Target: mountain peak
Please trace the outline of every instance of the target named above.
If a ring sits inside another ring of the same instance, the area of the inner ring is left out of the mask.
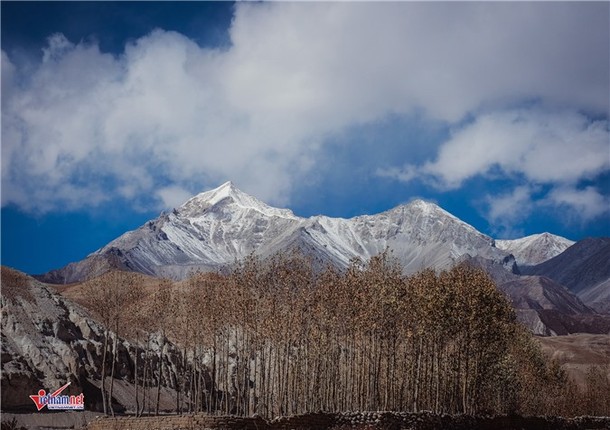
[[[438,210],[442,210],[439,206],[432,202],[421,199],[415,199],[411,201],[405,206],[419,209],[423,212],[432,212]]]
[[[571,240],[546,232],[538,234],[533,234],[522,238],[510,240],[496,240],[496,246],[500,249],[513,254],[519,265],[524,266],[532,266],[543,262],[560,254],[575,243]]]
[[[390,248],[403,263],[405,271],[414,272],[424,267],[445,268],[451,266],[464,254],[476,255],[498,261],[506,257],[505,253],[492,246],[493,240],[433,203],[418,199],[380,214],[359,216],[348,219],[320,216],[308,218],[297,217],[288,209],[274,208],[241,190],[233,183],[228,181],[219,186],[196,195],[170,213],[148,222],[138,229],[124,234],[93,254],[88,259],[50,275],[65,282],[72,282],[102,263],[158,276],[184,277],[193,269],[213,270],[243,258],[253,252],[266,256],[296,248],[308,253],[323,262],[345,267],[355,258],[365,260]]]
[[[226,188],[233,190],[237,189],[237,188],[234,183],[230,180],[222,184],[214,190],[228,189]]]
[[[229,197],[233,198],[235,200],[239,200],[243,192],[236,187],[232,181],[227,181],[218,187],[214,189],[200,193],[189,200],[184,206],[188,205],[191,201],[199,201],[207,203],[210,207]]]
[[[415,199],[404,205],[399,206],[399,208],[402,207],[420,214],[426,217],[443,217],[450,218],[454,220],[467,225],[474,230],[474,228],[433,202],[420,199]]]
[[[269,216],[277,216],[287,218],[296,218],[291,210],[274,208],[266,204],[254,197],[242,191],[231,181],[227,181],[218,187],[211,190],[200,193],[190,199],[177,210],[179,214],[186,217],[196,217],[202,215],[209,208],[222,204],[227,204],[235,206],[242,209],[251,209]]]

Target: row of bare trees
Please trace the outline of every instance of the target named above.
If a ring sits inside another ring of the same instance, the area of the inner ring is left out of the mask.
[[[408,277],[386,252],[372,259],[366,266],[354,262],[345,272],[330,267],[321,271],[307,258],[299,254],[277,256],[264,260],[252,257],[236,265],[229,274],[197,274],[177,286],[164,279],[148,298],[135,283],[97,286],[103,290],[127,290],[108,297],[99,294],[105,304],[123,302],[122,310],[131,305],[129,327],[140,346],[150,341],[150,333],[160,333],[156,352],[146,347],[134,350],[136,401],[141,414],[147,399],[138,399],[138,386],[147,387],[156,384],[156,413],[163,382],[177,391],[176,410],[269,417],[314,411],[381,410],[409,411],[428,410],[445,413],[541,413],[570,414],[575,407],[567,398],[579,391],[558,366],[548,363],[529,334],[517,323],[509,302],[484,272],[463,264],[440,274],[428,269]],[[173,377],[164,366],[164,339],[168,336],[181,348]],[[101,322],[121,334],[120,316],[111,312]]]
[[[137,301],[142,295],[135,275],[116,272],[111,272],[103,278],[97,278],[88,285],[87,293],[89,304],[96,312],[104,328],[101,373],[101,392],[104,415],[110,411],[114,417],[114,410],[112,400],[114,386],[116,365],[118,354],[118,337],[126,335],[125,329],[129,322],[126,312],[124,312],[125,304]],[[106,386],[108,372],[110,376],[110,388]],[[108,363],[108,355],[110,355],[110,363]]]

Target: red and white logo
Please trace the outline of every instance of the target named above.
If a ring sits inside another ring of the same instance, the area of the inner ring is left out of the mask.
[[[71,384],[69,382],[52,393],[47,395],[46,391],[43,389],[39,390],[37,395],[31,395],[29,396],[36,405],[38,412],[46,406],[50,410],[84,410],[84,394],[74,395],[59,395]]]

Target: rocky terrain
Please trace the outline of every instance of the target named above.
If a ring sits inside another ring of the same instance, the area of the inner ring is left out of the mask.
[[[35,409],[29,395],[37,393],[39,389],[54,390],[65,384],[71,382],[64,394],[85,394],[86,410],[99,409],[103,343],[102,338],[104,328],[91,315],[85,308],[59,294],[53,288],[17,271],[2,266],[1,280],[2,284],[1,357],[2,365],[1,388],[2,410],[30,410]],[[120,339],[118,346],[119,353],[115,366],[119,381],[115,384],[114,400],[117,410],[134,409],[133,364],[136,349],[134,345],[125,339]],[[176,348],[169,343],[164,350],[163,358],[169,373],[175,373],[178,359]],[[163,390],[163,405],[167,410],[176,405],[169,380],[162,382],[168,387]],[[153,356],[157,359],[159,342],[157,338],[152,345],[158,349]],[[111,366],[107,366],[107,379]],[[143,350],[137,349],[141,355]]]
[[[610,238],[590,238],[582,240],[570,247],[564,252],[536,266],[526,268],[522,271],[527,274],[545,276],[564,286],[590,306],[600,312],[606,313],[610,312]]]
[[[496,262],[480,257],[472,257],[468,256],[462,260],[485,270],[493,278],[499,289],[505,293],[512,303],[519,320],[531,330],[536,335],[548,336],[563,335],[573,333],[587,333],[606,334],[610,333],[610,314],[602,309],[595,309],[595,301],[590,302],[582,299],[575,293],[556,281],[545,276],[535,275],[522,275],[520,267],[513,264],[512,254],[502,262]],[[512,266],[512,270],[506,269]]]
[[[564,367],[575,381],[583,387],[586,382],[587,373],[590,369],[590,366],[599,366],[602,373],[606,373],[610,378],[610,334],[600,335],[582,333],[564,336],[538,337],[537,339],[540,343],[544,352],[550,357],[555,360]]]

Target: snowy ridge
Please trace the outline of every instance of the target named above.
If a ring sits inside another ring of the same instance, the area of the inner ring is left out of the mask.
[[[204,214],[206,209],[223,202],[234,205],[242,209],[251,209],[259,212],[264,215],[296,219],[292,211],[288,209],[281,209],[272,207],[245,193],[239,190],[230,180],[217,188],[206,192],[201,193],[191,198],[183,205],[179,208],[178,213],[184,217],[196,217]]]
[[[349,219],[328,217],[321,215],[306,218],[295,216],[290,210],[274,208],[239,190],[230,181],[215,189],[197,195],[169,213],[164,213],[135,230],[125,233],[85,259],[39,277],[43,281],[53,283],[69,283],[82,281],[116,268],[182,280],[196,270],[216,270],[253,254],[264,257],[297,249],[312,257],[315,265],[322,268],[328,263],[343,269],[354,260],[366,261],[387,249],[399,262],[407,274],[430,268],[443,270],[465,261],[485,270],[511,299],[521,320],[538,334],[566,333],[566,327],[573,331],[599,330],[588,305],[600,310],[610,309],[607,291],[608,281],[607,270],[608,264],[606,240],[582,241],[573,246],[571,240],[545,233],[514,240],[494,240],[431,202],[415,200],[378,214],[357,216]],[[591,273],[596,273],[595,282],[582,286],[579,282],[591,280]],[[545,277],[521,275],[540,275],[531,271],[540,269]],[[559,280],[552,277],[558,273],[565,272]],[[578,320],[578,315],[585,315],[589,319]]]
[[[215,189],[198,194],[179,207],[114,240],[82,261],[48,274],[48,279],[70,282],[85,279],[94,264],[98,272],[107,266],[136,271],[155,276],[187,277],[192,270],[213,270],[255,253],[263,257],[296,248],[313,256],[321,262],[346,267],[353,258],[365,261],[387,249],[400,261],[408,274],[426,268],[445,269],[462,260],[464,256],[478,256],[495,261],[503,261],[510,253],[496,247],[494,240],[432,203],[421,200],[414,200],[379,214],[357,216],[351,219],[333,218],[321,215],[305,218],[296,216],[288,209],[274,208],[241,191],[230,181]]]
[[[497,240],[496,245],[498,248],[512,254],[515,258],[518,264],[524,266],[532,266],[548,260],[560,254],[575,243],[575,242],[560,236],[555,235],[548,233],[536,234],[513,240]]]

